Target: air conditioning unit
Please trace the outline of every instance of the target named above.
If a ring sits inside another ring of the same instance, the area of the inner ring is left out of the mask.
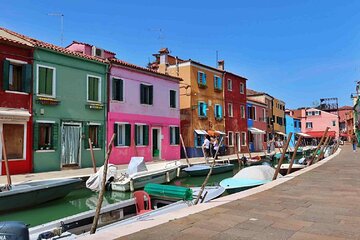
[[[104,50],[100,48],[98,48],[94,46],[92,48],[92,54],[93,56],[103,58],[104,56]]]

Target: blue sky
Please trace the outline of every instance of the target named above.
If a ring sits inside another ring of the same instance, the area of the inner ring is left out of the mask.
[[[225,69],[248,78],[248,87],[260,91],[265,91],[278,98],[284,100],[289,108],[304,106],[311,106],[313,102],[325,97],[338,97],[341,105],[351,105],[350,93],[354,92],[356,80],[360,79],[360,1],[354,0],[341,1],[329,0],[310,1],[306,0],[292,1],[288,0],[208,1],[106,1],[84,0],[70,1],[66,0],[58,1],[49,0],[27,1],[23,0],[11,1],[0,0],[1,6],[0,25],[10,29],[38,39],[60,45],[60,18],[47,14],[57,12],[64,13],[64,38],[65,46],[73,40],[87,42],[117,53],[117,57],[135,64],[145,66],[154,53],[161,47],[168,47],[172,54],[184,59],[193,59],[209,65],[215,66],[217,50],[221,59],[225,59]]]

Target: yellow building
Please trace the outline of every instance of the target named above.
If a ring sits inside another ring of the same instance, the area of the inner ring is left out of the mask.
[[[154,54],[156,61],[152,63],[151,68],[165,74],[182,78],[184,80],[180,84],[180,98],[181,120],[181,131],[187,151],[189,157],[203,156],[201,147],[207,132],[211,132],[219,134],[225,134],[224,107],[223,80],[223,65],[218,66],[220,69],[208,66],[192,60],[182,60],[176,57],[169,55],[169,51],[165,48],[160,50],[158,54]]]
[[[273,125],[275,136],[282,138],[285,136],[286,136],[285,125],[285,102],[284,102],[281,100],[274,98],[272,102],[273,102],[273,108],[272,106],[273,112]]]

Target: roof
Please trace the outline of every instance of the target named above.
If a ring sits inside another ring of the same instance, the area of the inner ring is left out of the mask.
[[[232,72],[230,72],[226,70],[225,69],[225,74],[229,74],[233,75],[237,77],[239,77],[245,80],[249,80],[248,79],[240,75],[236,74]]]
[[[343,106],[338,108],[339,112],[341,110],[353,110],[353,107],[349,106]]]
[[[33,46],[30,44],[26,44],[22,42],[12,39],[10,39],[6,37],[0,36],[0,41],[10,43],[8,44],[12,44],[21,45],[21,46],[30,48]]]
[[[66,47],[66,48],[72,45],[73,44],[78,44],[85,45],[91,47],[95,46],[94,45],[87,43],[73,40],[73,42]],[[103,49],[104,51],[114,55],[116,55],[116,53],[110,51],[105,49]]]
[[[266,95],[272,98],[275,98],[273,97],[269,94],[264,92],[260,92],[247,88],[246,91],[247,96],[255,96]]]
[[[126,62],[122,60],[115,58],[109,58],[111,59],[107,59],[112,63],[113,63],[127,67],[132,68],[146,72],[147,72],[160,76],[172,79],[178,81],[183,81],[182,78],[171,76],[167,74],[160,73],[156,71],[150,69]]]
[[[260,104],[266,107],[267,105],[264,103],[260,101],[249,99],[247,99],[247,102],[252,102],[258,104]]]
[[[97,57],[91,56],[81,53],[69,50],[65,48],[48,43],[29,37],[12,31],[4,28],[0,26],[0,30],[2,30],[10,34],[28,42],[34,45],[35,47],[39,47],[51,50],[68,55],[72,55],[73,56],[82,58],[99,62],[104,63],[106,63],[106,61]]]

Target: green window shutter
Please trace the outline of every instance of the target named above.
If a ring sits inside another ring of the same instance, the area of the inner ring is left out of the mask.
[[[170,141],[169,142],[171,146],[172,144],[172,128],[174,127],[169,127],[169,129]]]
[[[214,76],[214,88],[217,89],[218,88],[217,83],[217,78],[218,77]]]
[[[201,81],[201,74],[202,73],[198,72],[197,77],[198,84],[199,84],[203,83]]]
[[[104,144],[104,130],[103,132],[104,127],[103,125],[99,125],[98,128],[98,146],[99,148],[103,148]]]
[[[94,83],[93,82],[94,86],[94,94],[93,92],[94,97],[94,101],[98,101],[100,100],[99,97],[99,79],[97,78],[93,78],[94,80],[93,79]]]
[[[131,124],[125,124],[125,144],[126,146],[130,146],[131,144]]]
[[[45,94],[46,73],[46,69],[42,67],[39,67],[38,74],[38,84],[37,82],[38,86],[38,94]]]
[[[88,141],[89,137],[89,126],[86,121],[85,123],[84,121],[84,134],[85,138],[84,143],[84,147],[85,149],[89,149],[90,145],[89,147],[89,139]]]
[[[178,145],[179,145],[180,135],[180,131],[179,127],[175,127],[175,144]]]
[[[137,131],[138,125],[134,125],[135,127],[134,131],[135,135],[134,139],[135,143],[135,146],[138,145],[137,142]]]
[[[33,128],[33,150],[35,150],[35,151],[39,149],[38,144],[39,146],[39,124],[35,122]]]
[[[112,100],[118,100],[117,97],[117,90],[118,92],[117,87],[117,83],[118,79],[113,78],[112,85]]]
[[[51,95],[54,93],[52,92],[53,86],[53,76],[54,72],[53,69],[51,69],[47,68],[46,70],[45,68],[45,77],[46,75],[45,84],[45,92],[47,95]]]
[[[145,103],[145,95],[144,97],[145,93],[145,86],[142,84],[140,84],[140,103],[143,104]]]
[[[206,85],[206,75],[207,74],[203,73],[203,84]]]
[[[22,91],[28,93],[32,92],[31,91],[32,75],[32,66],[31,64],[27,64],[22,67],[22,89],[23,87]]]
[[[149,145],[149,126],[147,125],[143,125],[143,137],[144,139],[143,144],[145,145]]]
[[[6,60],[4,60],[3,65],[3,90],[8,90],[9,88],[9,73],[10,61]]]
[[[124,95],[123,97],[124,93],[123,84],[123,80],[120,79],[119,82],[119,101],[123,101]]]
[[[153,103],[153,86],[149,86],[149,104],[152,105]]]
[[[114,146],[118,146],[118,124],[116,123],[114,123],[114,127],[113,132],[115,134],[114,145]]]
[[[55,151],[57,149],[58,145],[59,133],[58,128],[59,128],[57,123],[54,123],[52,126],[52,147]]]

